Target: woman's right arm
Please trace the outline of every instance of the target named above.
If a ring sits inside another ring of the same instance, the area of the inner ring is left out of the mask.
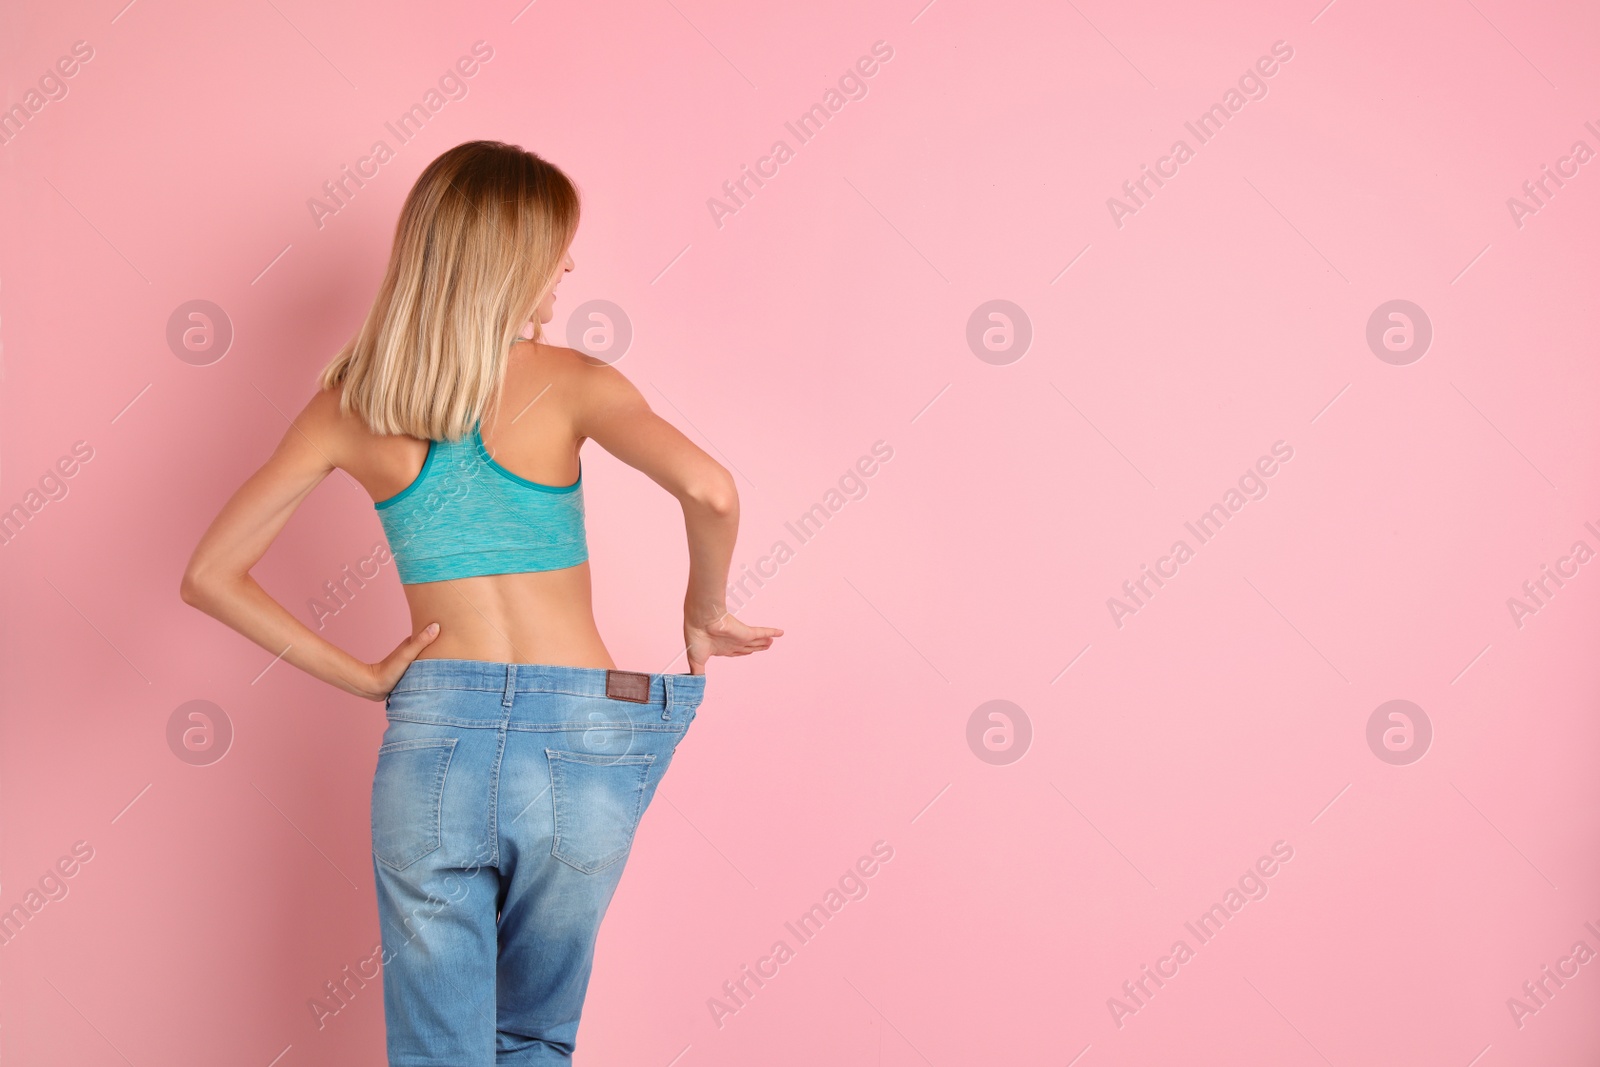
[[[683,508],[689,552],[689,576],[684,605],[684,636],[691,674],[704,674],[704,662],[712,655],[737,656],[769,648],[782,629],[748,626],[726,611],[725,593],[739,521],[739,504],[736,486],[728,471],[651,409],[636,387],[611,366],[592,366],[574,427],[579,437],[592,439],[621,461],[641,471],[674,496]]]
[[[333,645],[295,617],[260,586],[250,573],[305,497],[333,470],[342,444],[337,426],[337,398],[327,392],[318,394],[296,418],[269,459],[232,496],[208,528],[192,554],[180,584],[180,596],[187,603],[212,616],[291,665],[348,692],[373,700],[383,700],[413,658],[437,636],[437,624],[405,640],[380,664],[368,664]]]

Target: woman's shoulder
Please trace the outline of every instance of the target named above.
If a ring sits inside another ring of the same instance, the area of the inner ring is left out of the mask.
[[[347,467],[352,458],[363,455],[385,439],[374,433],[356,411],[343,409],[344,384],[339,383],[331,386],[319,387],[308,400],[293,423],[311,444],[320,449],[336,466]]]
[[[608,398],[620,389],[631,389],[626,377],[612,362],[588,354],[580,350],[539,342],[532,342],[524,358],[529,371],[528,380],[541,389],[546,383],[563,386],[562,392],[578,403]]]
[[[339,383],[325,387],[319,387],[306,404],[297,423],[303,422],[303,428],[313,428],[323,435],[345,437],[373,436],[363,420],[354,410],[345,410],[343,406],[344,383]]]
[[[403,435],[385,435],[374,433],[355,410],[341,410],[344,387],[341,383],[319,388],[310,398],[295,422],[305,441],[317,449],[328,463],[347,472],[366,488],[375,500],[391,496],[413,481],[426,458],[428,447],[423,440]]]
[[[524,341],[519,346],[526,349],[531,363],[556,371],[577,375],[594,372],[612,366],[611,362],[572,348],[550,344],[543,341]]]

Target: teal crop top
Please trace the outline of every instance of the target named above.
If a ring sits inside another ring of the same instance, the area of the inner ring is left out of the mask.
[[[581,463],[578,479],[569,486],[549,486],[524,479],[497,463],[487,452],[477,425],[458,441],[431,441],[422,469],[409,487],[375,504],[403,585],[474,576],[553,570],[577,565],[588,559],[584,522]]]

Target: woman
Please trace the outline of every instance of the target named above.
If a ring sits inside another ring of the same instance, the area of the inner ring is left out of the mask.
[[[727,471],[657,415],[617,369],[574,351],[539,343],[540,325],[549,321],[579,217],[578,192],[560,169],[516,146],[482,140],[460,145],[431,162],[406,197],[381,289],[357,336],[322,372],[320,386],[267,461],[230,499],[200,541],[182,579],[181,597],[294,666],[355,695],[387,703],[372,792],[372,848],[382,934],[388,1051],[391,1064],[541,1064],[567,1061],[572,1054],[598,927],[620,877],[638,823],[703,697],[707,659],[766,650],[782,630],[747,626],[725,610],[724,591],[737,528],[738,494]],[[682,503],[690,553],[683,631],[688,674],[619,671],[599,635],[591,607],[579,452],[588,438],[653,479]],[[378,663],[365,663],[327,642],[268,595],[249,574],[297,507],[334,467],[347,471],[374,499],[410,608],[413,634]]]

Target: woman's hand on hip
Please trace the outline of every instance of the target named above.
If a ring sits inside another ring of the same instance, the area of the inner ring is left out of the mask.
[[[431,623],[419,633],[405,639],[389,655],[379,662],[367,665],[367,679],[360,694],[368,699],[379,701],[385,700],[410,664],[424,648],[435,640],[439,633],[439,623]]]
[[[691,674],[703,675],[705,662],[712,656],[742,656],[769,648],[775,638],[783,634],[782,629],[749,626],[730,613],[725,613],[704,625],[685,619],[684,636]]]

